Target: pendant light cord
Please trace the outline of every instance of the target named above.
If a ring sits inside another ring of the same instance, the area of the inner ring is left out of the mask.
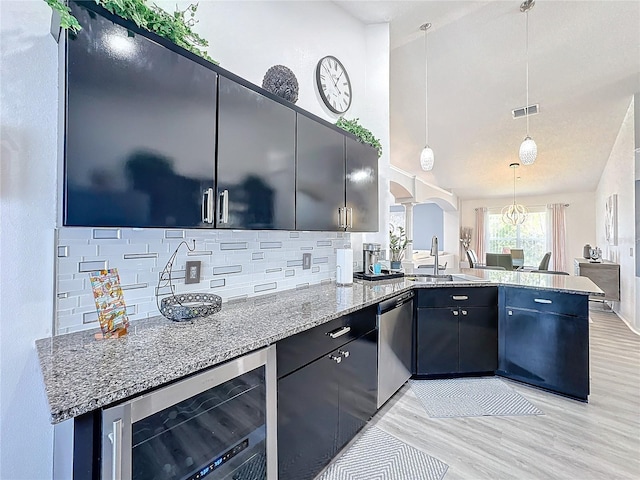
[[[529,10],[525,11],[526,19],[526,102],[525,106],[526,120],[526,136],[529,137],[529,74]]]
[[[514,207],[516,204],[516,168],[514,165],[513,170],[513,201]]]
[[[429,145],[428,144],[428,66],[427,43],[427,29],[425,29],[424,45],[425,55],[425,146]]]

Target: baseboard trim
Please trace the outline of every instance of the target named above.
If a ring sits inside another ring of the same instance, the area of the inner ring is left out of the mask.
[[[629,321],[618,312],[614,312],[627,326],[633,333],[639,336],[640,336],[640,330],[638,330],[634,327],[630,321]]]

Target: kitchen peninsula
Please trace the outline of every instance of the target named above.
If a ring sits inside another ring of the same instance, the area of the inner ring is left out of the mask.
[[[553,292],[574,296],[587,302],[588,296],[603,296],[602,291],[586,277],[563,276],[481,270],[462,270],[477,276],[477,280],[457,280],[437,283],[417,282],[405,279],[377,282],[354,282],[353,286],[338,287],[334,284],[325,284],[253,298],[241,302],[224,305],[222,311],[208,318],[186,323],[175,323],[160,317],[135,322],[126,337],[109,341],[94,341],[93,332],[82,332],[37,340],[37,347],[53,424],[138,394],[276,342],[282,339],[412,289],[464,286],[510,286],[538,292]]]
[[[219,396],[219,388],[206,386],[220,372],[242,366],[247,370],[228,376],[224,387],[238,375],[261,375],[246,392],[263,412],[254,421],[262,425],[232,448],[239,453],[251,444],[265,453],[246,451],[254,458],[266,458],[267,479],[278,469],[280,478],[312,478],[366,423],[376,412],[378,361],[380,339],[376,322],[377,304],[415,289],[417,308],[409,309],[411,332],[406,332],[415,352],[413,374],[423,378],[431,372],[422,369],[431,346],[453,350],[445,353],[460,369],[444,369],[445,376],[471,373],[498,374],[586,402],[589,390],[588,296],[604,294],[589,278],[528,273],[467,270],[449,280],[415,276],[378,282],[355,282],[350,287],[326,283],[225,304],[221,312],[192,322],[176,323],[160,317],[134,322],[125,338],[97,342],[90,331],[37,340],[37,347],[53,424],[74,418],[74,476],[98,477],[132,469],[131,454],[121,455],[132,448],[134,431],[147,431],[155,430],[144,423],[155,415],[147,407],[159,408],[155,425],[166,425],[182,407],[171,407],[176,391],[183,395],[186,385],[197,390],[184,396],[186,402],[206,403]],[[291,456],[291,447],[318,428],[317,421],[322,421],[324,436],[302,455]],[[440,338],[442,325],[453,325],[453,342]],[[209,415],[214,423],[224,410],[211,409]],[[224,453],[210,465],[228,457],[233,465],[233,456]],[[305,392],[314,396],[303,401],[298,397]],[[478,309],[478,297],[486,306]],[[434,331],[428,325],[440,322]],[[157,434],[152,441],[163,443]],[[260,364],[253,362],[260,355]]]

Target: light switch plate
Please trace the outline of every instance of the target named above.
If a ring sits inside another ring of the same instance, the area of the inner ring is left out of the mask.
[[[187,261],[185,269],[185,284],[195,284],[200,283],[201,265],[201,261]]]
[[[310,269],[311,267],[311,254],[309,253],[304,253],[303,256],[303,270]]]

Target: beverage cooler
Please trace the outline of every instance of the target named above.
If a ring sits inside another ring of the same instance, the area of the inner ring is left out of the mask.
[[[276,390],[275,347],[269,347],[145,395],[103,411],[102,430],[102,480],[271,480],[277,478],[276,423]]]

